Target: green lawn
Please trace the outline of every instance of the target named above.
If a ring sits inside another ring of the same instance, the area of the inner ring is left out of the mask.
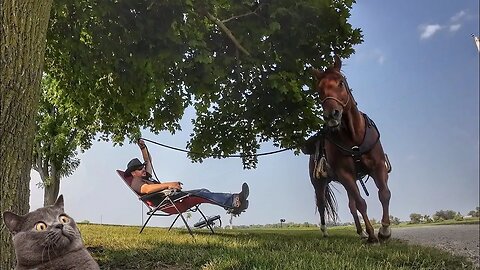
[[[79,224],[86,245],[102,269],[370,269],[474,269],[471,263],[462,258],[435,249],[416,246],[409,246],[396,240],[376,245],[366,244],[358,239],[353,228],[330,228],[330,238],[322,238],[318,229],[283,229],[269,230],[265,229],[255,230],[251,229],[241,230],[218,230],[216,235],[211,235],[205,230],[196,230],[195,238],[191,237],[186,230],[175,229],[169,232],[163,228],[147,228],[139,235],[139,227],[133,227]]]

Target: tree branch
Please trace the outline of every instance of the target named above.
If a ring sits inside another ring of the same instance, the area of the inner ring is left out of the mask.
[[[249,56],[250,56],[250,54],[238,41],[234,36],[231,31],[227,28],[225,24],[217,18],[210,13],[208,11],[206,14],[207,18],[208,18],[212,21],[218,26],[219,26],[222,31],[227,35],[237,48],[245,54]]]
[[[227,23],[228,21],[244,17],[248,16],[253,14],[258,15],[256,12],[261,6],[262,5],[258,5],[256,9],[254,11],[239,15],[235,16],[231,16],[233,17],[220,21],[223,23]]]

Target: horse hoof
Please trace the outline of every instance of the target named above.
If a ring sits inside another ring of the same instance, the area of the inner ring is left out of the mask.
[[[389,226],[382,226],[379,230],[378,234],[378,238],[380,238],[382,240],[386,240],[390,238],[391,236],[391,230]]]
[[[361,239],[367,239],[369,237],[367,233],[364,231],[363,231],[360,233],[357,234],[359,235]]]
[[[325,225],[321,225],[321,231],[323,235],[324,238],[325,236],[325,238],[329,236],[327,230],[326,226]]]
[[[367,243],[372,244],[378,244],[379,242],[378,238],[374,236],[372,237],[368,237],[367,242]]]

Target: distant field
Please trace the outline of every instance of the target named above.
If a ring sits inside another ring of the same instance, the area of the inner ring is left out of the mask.
[[[323,238],[317,229],[281,229],[269,230],[265,229],[225,230],[220,229],[217,234],[211,235],[205,230],[197,230],[194,239],[185,230],[175,229],[169,232],[163,228],[148,228],[140,235],[138,227],[79,224],[86,245],[102,269],[474,269],[471,263],[462,257],[456,257],[445,252],[430,248],[407,245],[395,240],[377,245],[366,244],[359,240],[351,227],[330,229],[330,238]]]

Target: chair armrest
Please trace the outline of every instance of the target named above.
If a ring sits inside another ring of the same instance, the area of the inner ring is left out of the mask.
[[[154,192],[139,196],[139,199],[143,201],[144,200],[150,199],[150,198],[159,196],[163,197],[168,196],[175,194],[178,190],[174,189],[167,189],[163,190]]]

